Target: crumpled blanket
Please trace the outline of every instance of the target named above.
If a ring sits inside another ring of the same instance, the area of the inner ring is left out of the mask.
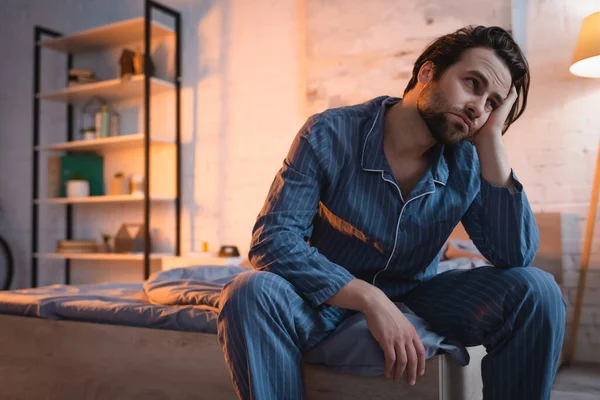
[[[363,314],[357,313],[347,319],[326,339],[304,354],[304,361],[324,365],[340,371],[371,376],[383,374],[385,365],[383,352],[369,331]],[[249,270],[248,268],[231,266],[227,267],[214,267],[200,266],[173,269],[156,273],[144,285],[145,292],[150,301],[160,304],[182,305],[187,304],[208,306],[218,310],[220,292],[223,286],[239,274]],[[469,355],[465,348],[459,343],[452,342],[431,331],[427,322],[416,315],[403,303],[395,303],[415,327],[426,349],[426,357],[430,358],[441,352],[445,352],[460,365],[468,365]]]

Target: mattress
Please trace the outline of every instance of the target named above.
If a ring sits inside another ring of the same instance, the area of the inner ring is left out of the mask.
[[[35,317],[121,325],[140,327],[211,333],[216,333],[216,314],[213,308],[200,305],[184,305],[177,307],[152,303],[143,290],[143,284],[119,283],[110,283],[106,284],[80,285],[52,285],[39,288],[0,292],[0,313]]]

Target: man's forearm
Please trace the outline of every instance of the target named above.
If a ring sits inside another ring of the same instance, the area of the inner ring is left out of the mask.
[[[482,176],[487,182],[495,186],[513,189],[514,183],[511,174],[511,170],[508,159],[502,139],[501,135],[495,135],[492,137],[488,137],[476,143],[476,147],[479,159]]]
[[[351,281],[325,302],[327,304],[342,308],[363,312],[372,304],[383,296],[385,297],[385,294],[378,288],[362,280],[356,278]]]
[[[499,267],[512,267],[529,266],[533,259],[538,247],[539,235],[533,214],[523,190],[521,183],[515,178],[509,165],[502,138],[501,133],[490,131],[487,135],[478,137],[474,142],[479,157],[480,167],[482,177],[481,181],[480,202],[473,202],[474,208],[463,218],[463,222],[481,253],[493,264]]]

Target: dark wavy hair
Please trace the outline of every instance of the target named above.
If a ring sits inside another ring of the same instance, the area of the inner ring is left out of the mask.
[[[526,106],[530,82],[530,76],[528,63],[520,48],[506,30],[496,26],[489,27],[481,26],[468,26],[449,34],[439,37],[427,47],[414,64],[412,77],[404,92],[404,96],[416,86],[418,73],[421,67],[425,62],[430,61],[434,64],[433,80],[438,81],[446,70],[460,59],[461,54],[466,50],[471,48],[482,47],[494,50],[497,56],[504,61],[510,71],[513,83],[517,91],[518,96],[508,116],[503,129],[503,135],[510,125],[520,117],[524,111]]]

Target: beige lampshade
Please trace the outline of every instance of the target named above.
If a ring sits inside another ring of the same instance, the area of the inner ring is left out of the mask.
[[[600,11],[585,18],[582,25],[570,68],[570,72],[577,76],[596,78],[600,78]]]

